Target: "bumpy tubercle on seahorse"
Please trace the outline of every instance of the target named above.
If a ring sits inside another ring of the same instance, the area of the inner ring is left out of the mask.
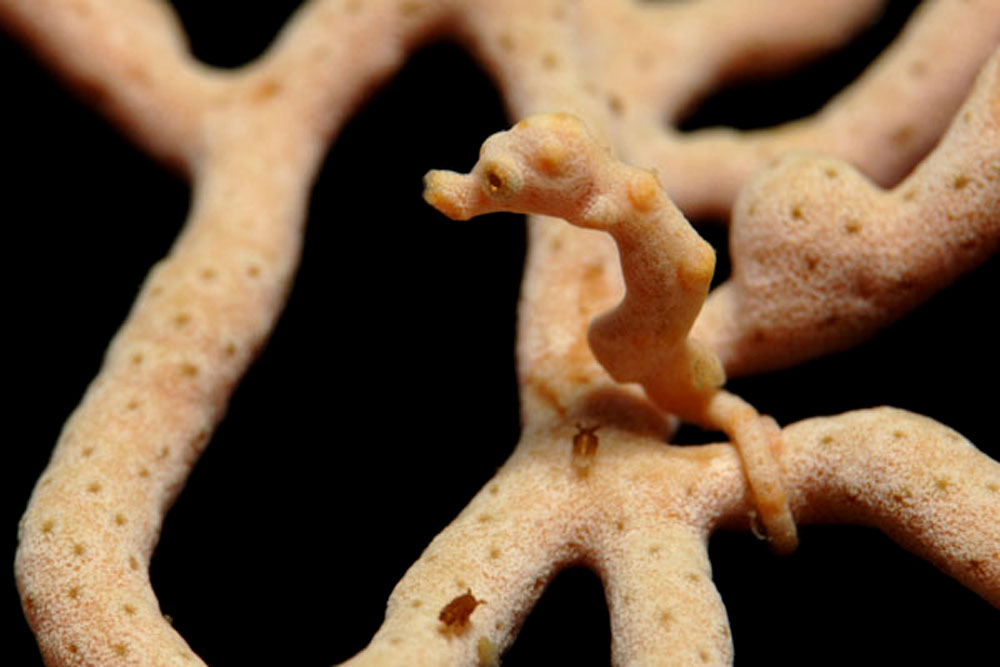
[[[619,162],[588,131],[578,118],[565,114],[534,115],[487,139],[470,174],[431,170],[425,178],[425,199],[450,218],[462,220],[497,211],[541,214],[561,218],[572,224],[609,233],[618,246],[626,292],[621,304],[592,321],[587,340],[597,360],[617,382],[637,382],[656,405],[686,421],[725,431],[739,451],[761,521],[775,553],[788,553],[797,546],[797,533],[774,454],[781,447],[781,431],[773,420],[760,414],[744,400],[724,389],[725,372],[715,353],[688,335],[707,295],[715,266],[715,250],[701,238],[663,191],[654,173]]]

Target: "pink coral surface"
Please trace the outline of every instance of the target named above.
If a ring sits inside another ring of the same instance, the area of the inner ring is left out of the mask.
[[[512,359],[513,317],[524,233],[512,216],[459,224],[444,220],[419,201],[420,175],[430,167],[468,168],[483,137],[507,125],[483,80],[453,49],[424,51],[342,134],[314,190],[304,263],[285,315],[172,512],[153,563],[152,576],[160,607],[195,651],[208,662],[340,662],[362,649],[381,621],[385,598],[404,571],[504,462],[518,433]],[[7,188],[15,260],[7,264],[18,326],[14,327],[16,457],[15,508],[18,515],[62,422],[97,369],[101,349],[124,317],[150,264],[164,254],[185,211],[185,188],[65,96],[13,46],[4,50],[22,92],[8,110],[11,164],[19,165]],[[719,534],[711,542],[710,557],[741,661],[800,665],[804,655],[833,660],[865,650],[865,662],[936,657],[965,663],[987,644],[998,613],[988,603],[870,529],[805,525],[798,553],[776,560],[746,532]],[[987,381],[998,361],[989,315],[997,275],[994,259],[856,350],[729,385],[784,425],[808,417],[885,404],[928,415],[962,433],[993,459],[998,459]],[[532,664],[546,660],[606,664],[609,642],[598,582],[576,571],[556,579],[504,664]],[[768,105],[780,108],[793,94],[785,91]],[[667,428],[648,414],[644,429]]]

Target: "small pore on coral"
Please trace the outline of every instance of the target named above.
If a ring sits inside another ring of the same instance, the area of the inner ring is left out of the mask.
[[[478,605],[486,603],[477,599],[471,594],[471,589],[467,589],[466,593],[458,596],[443,607],[439,615],[439,620],[443,625],[441,629],[442,633],[460,634],[467,628],[471,615]]]
[[[405,0],[399,4],[400,13],[405,16],[411,16],[419,12],[423,9],[423,3],[416,0]]]
[[[262,102],[273,98],[281,92],[283,85],[279,82],[271,78],[260,83],[254,90],[252,94],[254,102]]]
[[[892,498],[896,503],[905,504],[912,498],[912,491],[908,487],[902,486],[892,492]]]
[[[916,131],[912,126],[905,125],[896,129],[890,136],[890,140],[893,144],[900,145],[908,143],[915,135]]]
[[[608,107],[611,112],[616,115],[621,115],[624,113],[625,105],[623,99],[617,95],[613,94],[608,97]]]

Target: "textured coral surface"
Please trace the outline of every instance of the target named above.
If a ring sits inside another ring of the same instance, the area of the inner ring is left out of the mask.
[[[503,463],[518,435],[511,349],[523,227],[513,215],[460,224],[444,220],[420,201],[420,175],[430,167],[469,168],[484,136],[507,125],[481,76],[454,50],[437,47],[421,54],[340,136],[314,192],[303,266],[284,318],[167,521],[151,573],[160,606],[195,651],[211,664],[262,662],[327,663],[343,661],[362,649],[381,622],[385,599],[404,571]],[[9,412],[15,426],[11,528],[63,422],[96,370],[105,344],[122,320],[149,265],[164,254],[185,212],[186,187],[115,136],[102,119],[82,110],[12,45],[2,51],[22,93],[4,113],[12,130],[8,159],[19,168],[7,187],[10,228],[8,282],[14,301],[12,353],[17,397]],[[708,552],[742,663],[797,664],[863,655],[865,663],[935,657],[963,664],[988,645],[998,614],[987,602],[871,529],[805,525],[797,553],[777,560],[747,532],[716,534]],[[928,415],[962,433],[997,460],[988,380],[998,363],[989,311],[997,274],[992,260],[860,348],[771,375],[734,381],[728,386],[783,423],[885,403]],[[536,664],[557,659],[579,664],[608,663],[608,622],[598,580],[577,570],[556,577],[503,664]],[[38,659],[27,629],[17,624],[26,664]],[[775,94],[776,114],[796,95],[795,88]],[[491,612],[490,599],[473,614]]]

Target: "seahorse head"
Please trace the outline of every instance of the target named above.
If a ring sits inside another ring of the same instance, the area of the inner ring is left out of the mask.
[[[491,211],[506,211],[543,214],[566,218],[573,217],[585,207],[590,192],[594,189],[592,163],[604,150],[587,131],[581,120],[567,114],[545,114],[526,118],[507,131],[494,134],[483,143],[477,163],[469,174],[463,175],[452,172],[431,171],[425,179],[425,199],[451,218],[465,219]]]

